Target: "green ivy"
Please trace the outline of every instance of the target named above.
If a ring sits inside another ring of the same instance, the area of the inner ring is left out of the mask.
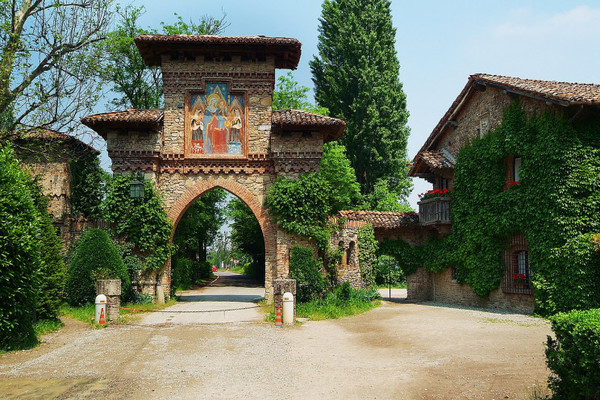
[[[143,261],[145,271],[160,270],[171,255],[172,246],[170,240],[172,229],[172,225],[168,218],[161,199],[155,190],[151,181],[144,181],[145,192],[143,198],[130,198],[130,183],[137,179],[142,179],[141,177],[121,175],[114,175],[110,181],[105,199],[102,203],[105,220],[111,224],[111,233],[121,241],[131,242],[135,245],[134,253],[138,255]]]
[[[357,237],[358,247],[358,252],[359,264],[361,272],[361,276],[364,287],[370,289],[375,287],[375,267],[377,260],[377,254],[378,244],[375,238],[373,226],[370,224],[366,224],[366,225],[358,229]]]
[[[104,188],[107,176],[100,166],[100,162],[96,153],[86,152],[69,159],[69,167],[71,175],[70,185],[72,210],[74,214],[82,213],[87,219],[96,219],[101,217],[101,204],[104,193]]]
[[[332,214],[330,199],[331,187],[328,182],[315,173],[301,175],[299,179],[278,178],[269,191],[266,203],[267,208],[276,218],[277,222],[281,228],[289,232],[314,240],[319,248],[324,251],[328,248],[330,229],[328,225],[328,217]]]
[[[451,204],[452,230],[450,235],[442,240],[430,241],[419,250],[409,251],[408,272],[414,269],[420,253],[421,260],[428,271],[438,272],[450,266],[456,267],[456,278],[459,283],[468,283],[475,293],[483,297],[499,287],[505,268],[502,255],[511,236],[519,232],[523,233],[529,245],[529,255],[537,312],[547,314],[574,309],[600,307],[600,260],[591,241],[592,234],[600,231],[600,152],[597,139],[590,134],[600,128],[599,120],[586,120],[573,124],[567,118],[549,113],[527,118],[517,101],[505,113],[502,124],[494,131],[464,147],[458,156],[455,171],[454,189]],[[522,157],[519,185],[506,186],[506,159],[510,154]]]

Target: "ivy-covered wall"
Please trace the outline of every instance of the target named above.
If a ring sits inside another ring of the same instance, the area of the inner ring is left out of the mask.
[[[457,159],[451,208],[453,221],[451,234],[439,242],[432,242],[419,249],[409,250],[409,259],[422,261],[428,271],[437,272],[454,265],[457,283],[468,283],[476,294],[483,297],[499,287],[505,270],[502,256],[510,236],[522,232],[529,246],[529,258],[537,312],[547,314],[574,309],[600,307],[600,257],[594,248],[593,235],[600,231],[600,119],[590,113],[572,121],[549,112],[528,118],[516,100],[507,110],[500,126],[493,131],[463,147]],[[519,184],[506,185],[507,159],[519,155],[522,159]],[[410,262],[413,269],[416,262]]]

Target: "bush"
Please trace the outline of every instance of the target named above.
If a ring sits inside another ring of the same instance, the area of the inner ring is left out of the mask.
[[[40,215],[32,199],[30,178],[20,167],[11,149],[6,147],[0,149],[0,222],[0,296],[0,349],[7,350],[29,347],[38,342],[33,327],[33,316],[36,305],[39,268],[41,263],[39,235],[40,231]]]
[[[37,208],[40,214],[40,236],[39,238],[41,262],[39,266],[39,274],[38,293],[35,317],[36,320],[56,320],[60,312],[60,307],[64,300],[65,276],[66,272],[61,253],[62,247],[62,243],[52,220],[47,211],[48,199],[43,195],[41,187],[34,181],[31,186],[32,197]]]
[[[546,353],[547,365],[554,375],[550,377],[549,382],[555,398],[560,399],[600,399],[600,308],[586,311],[572,311],[568,313],[560,313],[550,318],[552,322],[552,329],[556,335],[556,339],[548,337]]]
[[[358,290],[352,289],[349,284],[341,284],[334,291],[329,293],[322,298],[318,298],[305,303],[298,303],[297,310],[297,316],[302,317],[309,318],[313,320],[328,319],[334,319],[363,313],[377,307],[378,303],[373,301],[382,298],[376,290],[368,290],[364,289]]]
[[[325,281],[320,271],[322,264],[321,260],[315,259],[312,249],[294,245],[292,248],[290,256],[290,274],[292,279],[296,279],[297,283],[297,302],[307,302],[317,298],[321,297],[325,289]]]
[[[211,265],[206,261],[196,261],[184,257],[174,258],[171,276],[172,276],[172,287],[176,289],[188,289],[202,279],[206,279],[210,277],[212,273]]]
[[[64,300],[65,278],[66,273],[61,253],[62,245],[52,221],[45,210],[41,217],[41,235],[40,242],[42,263],[40,264],[39,291],[36,310],[36,319],[58,319],[60,307]]]
[[[85,232],[77,246],[71,262],[68,267],[67,276],[67,296],[69,304],[76,306],[95,301],[95,283],[97,279],[121,279],[122,293],[128,293],[130,288],[130,280],[125,266],[117,248],[111,241],[107,233],[99,229],[93,228]]]

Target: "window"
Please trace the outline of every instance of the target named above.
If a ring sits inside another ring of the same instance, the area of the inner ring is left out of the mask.
[[[355,261],[355,244],[353,240],[352,242],[350,242],[347,250],[346,251],[346,256],[347,264],[350,265],[354,265],[358,264]]]
[[[342,258],[341,263],[342,265],[346,265],[347,263],[347,254],[345,250],[342,254]],[[342,241],[340,241],[338,245],[338,249],[343,249],[344,247],[344,242]]]
[[[504,293],[524,294],[532,294],[532,290],[530,278],[530,270],[528,248],[523,233],[516,233],[510,238],[507,249],[505,250],[504,259],[506,268],[504,278],[502,284],[502,289]]]
[[[449,183],[448,179],[444,178],[440,178],[440,183],[439,188],[443,190],[444,189],[449,189]]]
[[[520,157],[515,157],[513,163],[513,181],[515,182],[519,182],[520,180],[520,174],[519,176],[522,160],[522,158]]]

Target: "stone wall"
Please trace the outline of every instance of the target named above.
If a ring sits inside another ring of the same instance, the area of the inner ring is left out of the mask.
[[[42,193],[47,196],[49,200],[48,205],[48,212],[54,220],[60,220],[71,214],[70,193],[70,171],[67,162],[48,162],[46,163],[29,163],[25,164],[32,176],[37,176],[42,189]]]
[[[480,137],[499,126],[502,120],[505,111],[515,99],[514,95],[506,93],[500,89],[492,87],[488,87],[483,91],[475,90],[453,118],[457,123],[457,127],[447,127],[445,132],[440,138],[436,147],[437,150],[444,148],[456,157],[461,149],[475,138]],[[554,104],[549,106],[543,101],[521,96],[519,99],[521,106],[527,115],[539,114],[546,110],[557,112],[563,112],[563,108]]]
[[[529,314],[534,312],[534,299],[532,295],[514,294],[503,293],[501,289],[494,290],[486,298],[481,298],[475,294],[467,284],[460,285],[453,279],[451,269],[447,269],[439,273],[435,274],[430,273],[419,267],[417,272],[408,276],[407,280],[408,284],[408,300],[413,301],[435,301],[441,303],[491,309],[501,311],[524,313]]]

